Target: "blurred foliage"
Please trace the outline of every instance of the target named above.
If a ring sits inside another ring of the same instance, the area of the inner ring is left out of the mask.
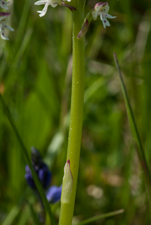
[[[119,215],[90,224],[118,225],[150,225],[151,217],[148,196],[145,190],[144,178],[135,152],[132,145],[132,139],[119,80],[114,64],[113,51],[117,54],[119,60],[142,141],[149,165],[151,161],[151,124],[150,120],[151,110],[151,95],[150,91],[151,83],[151,4],[150,0],[139,0],[135,1],[127,0],[109,1],[111,15],[117,15],[116,19],[110,21],[112,26],[104,30],[100,20],[92,21],[90,28],[86,36],[86,68],[84,116],[81,155],[74,223],[86,218],[123,208],[125,210],[124,214]],[[11,41],[7,42],[0,39],[0,90],[11,112],[21,136],[28,150],[33,146],[39,149],[49,166],[53,174],[52,184],[60,185],[62,181],[63,169],[65,163],[68,135],[71,85],[71,55],[72,51],[71,46],[72,38],[71,33],[72,21],[71,12],[67,9],[59,6],[55,9],[49,8],[45,17],[39,18],[37,12],[41,6],[34,6],[34,1],[25,0],[21,1],[17,0],[10,5],[13,11],[10,22],[15,31],[8,34]],[[37,200],[32,191],[28,188],[24,178],[25,170],[25,161],[20,150],[20,146],[0,104],[0,217],[0,223],[4,225],[14,225],[34,224],[30,204],[37,212],[38,208]],[[86,13],[96,4],[96,0],[87,1]],[[57,219],[59,214],[59,204],[52,206]]]

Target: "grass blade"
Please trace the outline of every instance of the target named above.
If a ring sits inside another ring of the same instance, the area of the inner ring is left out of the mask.
[[[134,116],[130,103],[127,92],[121,72],[117,57],[115,53],[113,54],[116,66],[119,74],[121,85],[122,90],[125,102],[127,112],[130,125],[134,142],[134,146],[136,150],[142,167],[145,177],[147,184],[148,189],[151,199],[151,176],[149,168],[147,162],[145,154],[141,141],[137,127]]]
[[[40,182],[37,176],[37,175],[34,170],[28,154],[28,152],[22,140],[16,127],[13,119],[9,110],[9,109],[6,104],[2,97],[1,93],[0,95],[0,100],[3,106],[5,114],[11,125],[21,146],[22,152],[24,156],[26,162],[29,166],[30,170],[31,170],[34,181],[36,185],[38,191],[40,195],[46,210],[47,210],[49,216],[52,223],[52,225],[55,225],[56,223],[53,215],[51,211],[51,209],[47,200],[44,192]]]
[[[106,218],[116,215],[123,213],[124,211],[125,210],[122,209],[112,212],[107,213],[97,216],[90,218],[80,222],[81,223],[75,224],[78,225],[82,225],[87,224],[91,222],[93,222],[97,220]]]
[[[18,214],[19,214],[20,210],[19,206],[17,206],[15,205],[11,210],[2,224],[3,225],[8,225],[12,224],[12,223]]]

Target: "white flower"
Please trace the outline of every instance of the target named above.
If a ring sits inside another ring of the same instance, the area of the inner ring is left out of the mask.
[[[109,6],[107,2],[103,3],[104,2],[101,2],[97,3],[94,7],[94,9],[92,11],[92,16],[95,21],[99,15],[101,20],[102,20],[103,26],[105,28],[107,27],[105,26],[110,26],[110,24],[108,20],[107,19],[107,18],[112,19],[117,17],[115,16],[110,16],[112,15],[108,14],[109,8]]]
[[[11,3],[9,2],[5,2],[5,0],[0,0],[0,7],[5,9],[8,10],[7,4]]]
[[[0,26],[1,38],[5,40],[9,40],[9,38],[7,38],[4,34],[4,29],[6,28],[11,31],[14,31],[14,29],[5,23],[8,22],[4,19],[2,20],[0,20]],[[9,14],[10,16],[10,13]],[[8,15],[7,14],[7,16],[8,16]]]
[[[49,5],[51,5],[54,9],[57,5],[61,5],[61,0],[42,0],[35,2],[35,5],[45,5],[42,11],[36,11],[41,14],[38,15],[41,17],[45,15],[47,11]],[[72,0],[67,0],[69,2]],[[66,0],[62,0],[64,1]]]

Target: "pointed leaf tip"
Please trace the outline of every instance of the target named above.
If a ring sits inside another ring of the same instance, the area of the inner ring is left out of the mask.
[[[63,186],[62,189],[61,202],[65,203],[69,203],[70,201],[71,194],[72,192],[73,182],[73,178],[70,168],[70,160],[67,160],[67,161],[64,168]]]

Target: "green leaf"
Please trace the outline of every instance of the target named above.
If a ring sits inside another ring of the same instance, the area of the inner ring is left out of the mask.
[[[135,120],[135,119],[129,99],[126,88],[121,72],[117,57],[115,53],[113,54],[116,66],[119,74],[121,86],[125,102],[127,112],[130,125],[134,142],[134,146],[137,152],[142,168],[143,169],[147,184],[150,195],[150,199],[151,197],[151,175],[147,162],[145,154],[141,141],[137,127]]]
[[[37,188],[42,200],[46,210],[47,210],[48,214],[49,214],[50,220],[52,223],[52,225],[55,225],[56,223],[53,215],[51,211],[51,209],[47,200],[43,189],[37,175],[34,170],[32,164],[28,155],[27,149],[26,148],[23,142],[15,125],[14,121],[8,108],[0,93],[0,100],[3,106],[5,114],[11,125],[13,129],[15,134],[16,134],[17,139],[19,142],[21,146],[21,149],[27,164],[28,164],[30,169],[32,173],[33,178]]]

